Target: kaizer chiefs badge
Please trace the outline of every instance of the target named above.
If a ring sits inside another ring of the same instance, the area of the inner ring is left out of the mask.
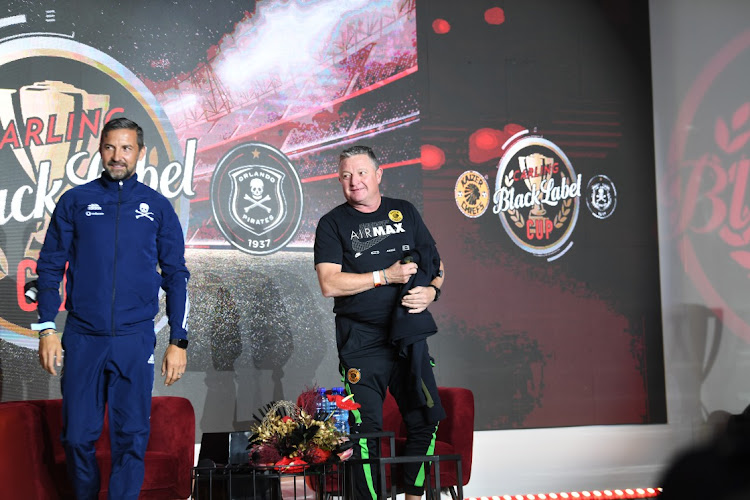
[[[350,368],[347,372],[347,381],[351,384],[355,384],[359,382],[361,378],[361,373],[358,369],[354,368]]]
[[[475,171],[465,171],[457,180],[454,191],[456,204],[461,212],[467,217],[472,218],[476,218],[484,214],[490,203],[489,186],[483,175]]]
[[[302,211],[302,193],[301,184],[295,168],[283,153],[267,144],[251,142],[243,144],[228,152],[218,163],[211,182],[211,203],[215,221],[227,241],[240,250],[254,255],[267,255],[284,247],[295,235],[300,224]]]
[[[570,238],[577,222],[581,192],[581,174],[576,174],[568,158],[559,147],[550,141],[539,136],[527,135],[514,142],[500,160],[493,199],[493,212],[498,215],[505,230],[515,244],[531,254],[553,260],[567,252],[572,245]]]

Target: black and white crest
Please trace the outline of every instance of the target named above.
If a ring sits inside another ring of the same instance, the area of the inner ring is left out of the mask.
[[[614,183],[607,176],[599,174],[591,178],[588,183],[586,196],[587,206],[594,217],[600,219],[604,219],[611,216],[615,209],[617,201],[617,195]]]
[[[301,183],[294,167],[282,152],[267,144],[252,142],[242,144],[229,151],[217,164],[211,183],[211,204],[215,221],[219,229],[229,243],[243,252],[258,255],[266,255],[279,250],[288,244],[296,234],[300,224],[303,204]]]
[[[282,223],[286,215],[286,204],[282,186],[285,174],[275,169],[259,165],[249,165],[236,168],[229,175],[232,182],[232,193],[229,203],[232,216],[238,224],[257,236],[261,236],[267,233]]]

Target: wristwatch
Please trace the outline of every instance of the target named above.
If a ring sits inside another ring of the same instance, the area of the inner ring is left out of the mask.
[[[429,284],[428,286],[432,287],[435,291],[435,295],[434,302],[438,301],[439,298],[441,294],[441,289],[433,284]]]
[[[173,338],[169,340],[169,344],[174,345],[183,349],[187,349],[189,341],[187,339]]]

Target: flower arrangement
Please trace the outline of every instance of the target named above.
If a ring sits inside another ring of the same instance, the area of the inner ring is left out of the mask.
[[[352,444],[345,433],[336,430],[332,417],[316,410],[318,394],[317,388],[306,390],[299,398],[300,406],[288,401],[271,402],[260,410],[261,417],[253,416],[257,422],[251,429],[253,433],[249,440],[249,460],[251,464],[259,466],[270,466],[289,473],[299,472],[311,465],[347,460],[352,454]]]

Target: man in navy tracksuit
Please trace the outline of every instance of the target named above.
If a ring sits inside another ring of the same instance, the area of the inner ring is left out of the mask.
[[[166,309],[171,331],[170,340],[162,362],[162,373],[168,386],[181,378],[186,366],[188,300],[187,293],[188,270],[185,265],[183,233],[176,213],[167,198],[137,180],[136,164],[146,153],[141,126],[123,117],[106,123],[101,135],[100,150],[104,171],[100,178],[67,191],[60,199],[54,211],[37,264],[39,322],[31,327],[40,332],[39,355],[41,365],[53,376],[62,364],[62,348],[66,352],[61,381],[63,400],[63,429],[61,439],[65,449],[69,474],[77,499],[97,499],[101,481],[93,447],[102,430],[105,404],[109,407],[112,468],[109,483],[109,499],[137,499],[144,477],[144,459],[150,428],[151,393],[154,379],[155,317],[159,309],[159,287],[166,291]],[[54,320],[60,305],[59,286],[64,273],[67,279],[65,305],[68,312],[62,343],[56,333]]]
[[[333,209],[320,220],[316,232],[314,259],[320,286],[325,297],[334,297],[337,344],[341,370],[345,378],[347,391],[361,407],[349,414],[356,458],[371,459],[379,456],[378,443],[372,439],[356,438],[356,434],[382,431],[382,405],[388,388],[397,402],[407,430],[404,455],[432,455],[438,422],[446,416],[440,401],[425,338],[437,332],[437,328],[426,306],[438,299],[443,281],[443,268],[433,238],[415,207],[407,201],[381,196],[379,189],[382,171],[372,150],[365,146],[354,146],[341,152],[339,163],[339,176],[346,202]],[[377,468],[367,461],[353,467],[355,498],[361,500],[379,498]],[[403,466],[403,485],[407,500],[415,500],[423,495],[425,472],[423,463],[410,463]],[[405,262],[408,255],[414,261]]]

